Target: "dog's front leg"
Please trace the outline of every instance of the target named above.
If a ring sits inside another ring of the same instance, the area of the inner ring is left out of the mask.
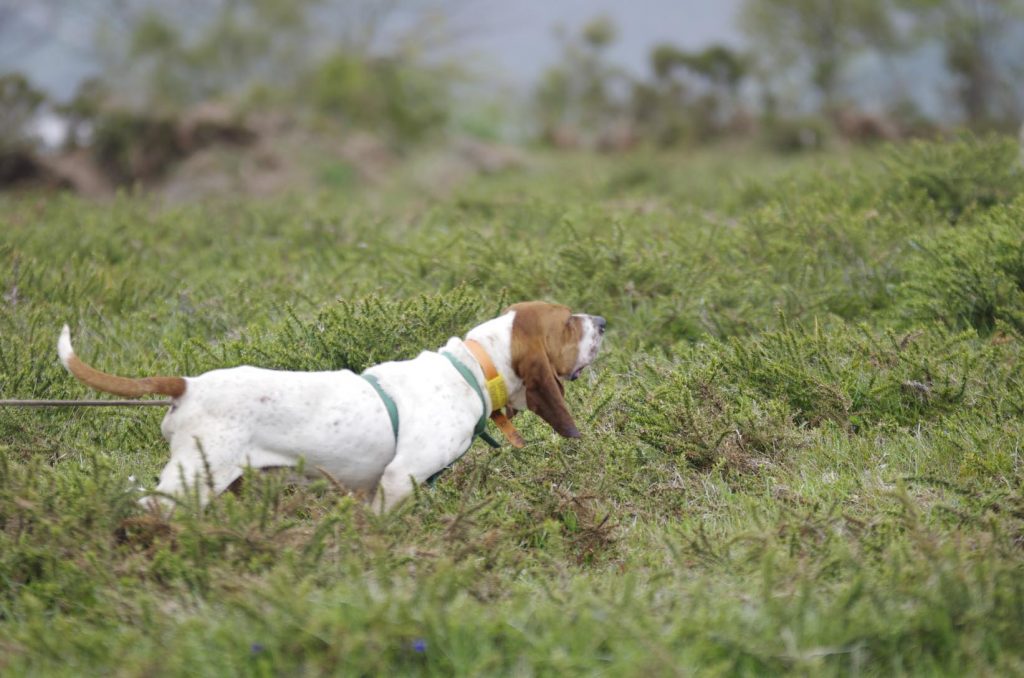
[[[407,498],[413,491],[414,485],[424,483],[432,476],[446,467],[461,455],[457,450],[467,451],[472,441],[472,436],[456,433],[444,438],[419,436],[400,439],[396,455],[384,470],[373,501],[373,506],[382,513],[390,510]]]
[[[393,464],[388,466],[381,478],[379,485],[372,501],[373,508],[379,513],[388,512],[405,499],[412,493],[414,485],[413,477],[409,475],[408,470],[402,467],[397,467]]]

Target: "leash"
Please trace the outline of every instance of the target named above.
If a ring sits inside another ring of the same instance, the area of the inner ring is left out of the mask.
[[[58,407],[130,407],[159,406],[168,407],[172,405],[172,400],[59,400],[55,399],[45,400],[11,399],[0,400],[0,407],[16,407],[35,408]]]

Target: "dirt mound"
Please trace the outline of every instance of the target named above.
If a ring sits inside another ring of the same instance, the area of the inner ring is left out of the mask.
[[[27,145],[0,151],[0,190],[21,190],[26,188],[68,189],[89,197],[101,197],[112,194],[117,187],[139,184],[158,189],[178,167],[194,156],[215,148],[248,146],[259,140],[259,135],[230,106],[209,103],[198,106],[180,116],[142,114],[126,110],[109,110],[96,119],[91,143],[87,146],[52,154],[39,152]]]
[[[71,184],[67,179],[47,165],[38,155],[26,148],[15,148],[0,151],[0,189],[10,188],[15,189],[48,189],[71,188]]]
[[[232,107],[225,104],[212,102],[198,105],[182,116],[177,126],[178,143],[185,153],[190,153],[216,144],[237,145],[247,145],[256,140],[257,134]]]
[[[89,151],[84,149],[78,149],[54,156],[41,156],[39,161],[62,180],[61,188],[66,188],[87,197],[99,198],[113,195],[116,186],[107,175],[102,171]]]

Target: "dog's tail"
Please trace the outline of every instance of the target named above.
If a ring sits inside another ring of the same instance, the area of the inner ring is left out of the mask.
[[[73,352],[68,325],[64,325],[58,343],[58,354],[64,366],[79,380],[94,389],[129,398],[136,398],[151,394],[158,394],[179,397],[185,392],[186,382],[185,378],[159,376],[139,378],[129,378],[108,374],[94,368],[80,360]]]

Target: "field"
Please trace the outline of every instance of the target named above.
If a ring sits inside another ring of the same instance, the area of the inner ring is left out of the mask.
[[[452,469],[392,514],[377,517],[324,479],[300,486],[281,473],[250,474],[239,495],[226,495],[202,511],[187,500],[170,521],[140,511],[130,475],[148,484],[167,460],[158,408],[83,410],[0,409],[0,673],[12,675],[503,675],[1024,674],[1024,229],[1024,175],[1014,141],[964,138],[858,152],[782,159],[745,151],[663,156],[541,158],[525,171],[481,178],[433,197],[401,183],[367,192],[348,184],[262,202],[235,198],[171,207],[134,194],[103,205],[48,195],[0,197],[0,398],[93,397],[59,367],[54,346],[61,323],[70,323],[79,355],[103,369],[130,375],[189,374],[241,363],[292,369],[359,368],[438,346],[514,301],[542,297],[609,319],[603,356],[566,391],[584,438],[560,439],[529,412],[516,419],[529,446],[493,451],[479,441]]]

